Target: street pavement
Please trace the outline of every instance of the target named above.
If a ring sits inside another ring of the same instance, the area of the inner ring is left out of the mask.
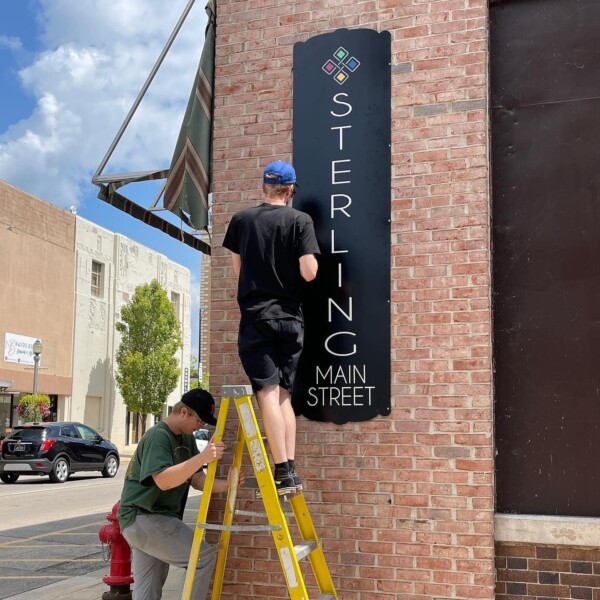
[[[101,526],[108,523],[104,514],[71,519],[64,521],[0,532],[0,554],[3,574],[0,578],[0,599],[21,600],[86,600],[99,600],[111,588],[101,580],[111,571],[107,555],[98,538],[98,533]],[[171,567],[163,595],[163,600],[180,600],[183,570]],[[186,508],[185,522],[193,523],[197,509],[197,501]]]
[[[108,574],[108,567],[83,575],[77,575],[49,585],[15,595],[6,597],[12,600],[101,600],[103,594],[109,591],[110,587],[102,582],[102,577]],[[180,588],[183,570],[172,567],[163,590],[163,600],[180,600],[181,596]]]
[[[74,478],[65,484],[45,486],[43,480],[35,478],[2,488],[2,500],[4,504],[3,521],[0,531],[0,600],[99,600],[111,588],[101,580],[110,573],[110,565],[107,561],[106,550],[100,542],[98,535],[100,528],[108,523],[106,518],[107,512],[88,514],[83,509],[85,505],[94,505],[94,490],[101,491],[101,486],[117,483],[120,491],[121,482],[129,457],[122,457],[121,471],[115,480]],[[45,518],[49,522],[41,523],[39,518],[30,520],[31,525],[26,525],[22,517],[23,507],[46,513],[39,499],[46,497],[46,505],[70,500],[72,492],[80,495],[79,514],[70,518],[55,519]],[[164,589],[163,600],[180,600],[183,570],[171,567]],[[200,494],[194,491],[190,496],[184,519],[189,524],[194,524]]]
[[[41,532],[38,525],[35,536],[22,528],[0,532],[0,559],[2,566],[0,578],[0,600],[99,600],[112,589],[102,579],[110,573],[110,565],[99,541],[98,534],[100,527],[107,522],[103,513],[42,526],[47,532]],[[163,591],[162,600],[180,600],[185,570],[171,566]],[[197,516],[200,494],[188,500],[183,521],[192,527]],[[40,552],[52,545],[48,552],[52,557],[47,565],[40,566]],[[126,596],[106,596],[118,600],[126,600]]]

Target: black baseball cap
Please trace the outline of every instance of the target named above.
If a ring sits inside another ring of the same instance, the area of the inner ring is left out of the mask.
[[[181,398],[181,402],[186,406],[196,412],[200,419],[209,425],[216,426],[217,420],[214,415],[215,407],[215,402],[213,396],[206,390],[200,388],[196,388],[185,393]]]

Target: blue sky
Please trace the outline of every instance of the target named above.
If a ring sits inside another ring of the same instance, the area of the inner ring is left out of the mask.
[[[193,353],[197,353],[198,305],[200,253],[97,199],[97,187],[91,184],[91,179],[189,0],[0,0],[0,179],[65,209],[75,206],[79,215],[162,253],[191,270],[193,311],[192,334]],[[203,0],[196,1],[173,46],[104,172],[126,172],[166,168],[170,162],[202,48],[206,19]],[[155,195],[155,184],[132,184],[122,189],[124,194],[147,207]],[[165,212],[160,214],[173,222],[178,221]]]

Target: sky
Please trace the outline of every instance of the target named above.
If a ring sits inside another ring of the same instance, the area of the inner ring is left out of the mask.
[[[0,178],[14,186],[63,208],[76,207],[78,215],[162,253],[190,269],[192,294],[192,353],[198,355],[199,252],[97,199],[97,188],[91,180],[153,67],[189,0],[0,0]],[[196,0],[179,34],[103,173],[145,171],[169,166],[201,53],[206,23],[205,0]],[[140,204],[149,206],[158,188],[155,183],[129,185],[119,191]],[[179,222],[167,212],[159,215],[173,222]]]

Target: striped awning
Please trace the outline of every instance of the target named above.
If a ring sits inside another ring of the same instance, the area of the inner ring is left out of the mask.
[[[209,0],[206,9],[208,16],[208,22],[205,34],[205,41],[195,79],[170,167],[164,194],[163,206],[181,218],[186,224],[196,229],[206,229],[208,225],[208,198],[211,181],[211,157],[215,42],[215,0]]]

